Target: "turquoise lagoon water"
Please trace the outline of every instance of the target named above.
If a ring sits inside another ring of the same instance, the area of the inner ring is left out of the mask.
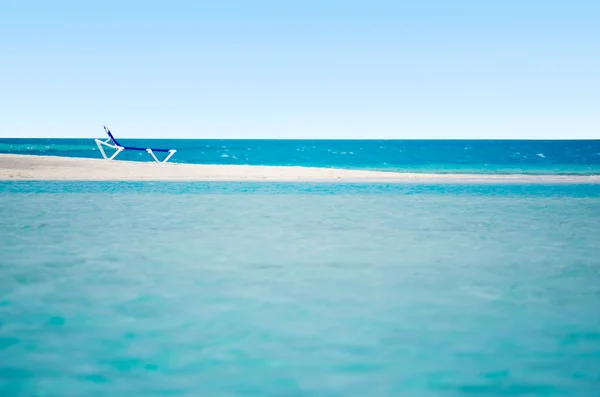
[[[173,139],[153,140],[123,140],[123,144],[127,143],[135,146],[173,148],[178,150],[172,161],[184,163],[309,166],[422,172],[461,173],[515,173],[538,174],[600,174],[600,140],[556,141],[523,141],[463,140],[358,140],[354,141],[308,140],[180,140]],[[0,153],[33,154],[101,158],[100,154],[92,139],[12,139],[0,138]],[[147,162],[150,158],[146,152],[126,152],[119,154],[119,159]]]
[[[599,396],[600,381],[600,185],[522,186],[309,184],[0,182],[0,396],[357,396]]]

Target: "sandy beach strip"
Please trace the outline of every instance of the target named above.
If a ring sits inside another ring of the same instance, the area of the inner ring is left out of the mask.
[[[259,181],[302,182],[346,182],[397,183],[591,183],[600,184],[600,175],[586,176],[560,175],[504,175],[407,173],[303,167],[275,166],[219,165],[205,165],[169,163],[165,164],[82,158],[4,154],[0,154],[0,180],[113,181]]]

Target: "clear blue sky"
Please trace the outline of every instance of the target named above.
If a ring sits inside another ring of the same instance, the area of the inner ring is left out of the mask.
[[[600,1],[509,0],[497,1],[426,0],[404,1],[353,0],[251,1],[118,1],[108,0],[48,1],[0,0],[0,137],[93,137],[102,135],[105,123],[120,137],[248,138],[600,138]]]

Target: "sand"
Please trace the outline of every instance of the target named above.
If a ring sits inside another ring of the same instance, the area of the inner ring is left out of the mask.
[[[0,154],[0,180],[68,180],[91,181],[280,181],[315,182],[370,182],[407,183],[595,183],[600,183],[600,175],[588,176],[548,175],[491,175],[469,174],[433,174],[385,172],[304,167],[225,165],[204,165],[169,163],[165,164],[134,162],[113,160],[43,156]]]

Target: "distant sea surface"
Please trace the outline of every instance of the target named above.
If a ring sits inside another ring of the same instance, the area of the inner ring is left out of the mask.
[[[173,148],[178,150],[172,161],[184,163],[306,166],[417,172],[454,173],[513,173],[536,174],[600,174],[600,140],[562,141],[531,141],[405,140],[401,141],[379,140],[342,141],[322,140],[134,140],[122,139],[120,143],[138,146]],[[99,158],[100,153],[92,139],[0,139],[0,153],[7,153]],[[147,161],[151,158],[146,152],[126,152],[119,154],[118,159]]]
[[[51,397],[256,396],[388,397],[405,396],[547,396],[598,397],[600,386],[600,185],[437,185],[268,183],[48,182],[14,181],[0,183],[0,397]],[[216,154],[252,152],[263,144],[226,142],[211,149]],[[361,152],[350,143],[335,143],[337,150]],[[551,144],[541,151],[550,159],[560,151]],[[283,153],[294,153],[301,143],[289,141]],[[328,143],[314,143],[325,152]]]

